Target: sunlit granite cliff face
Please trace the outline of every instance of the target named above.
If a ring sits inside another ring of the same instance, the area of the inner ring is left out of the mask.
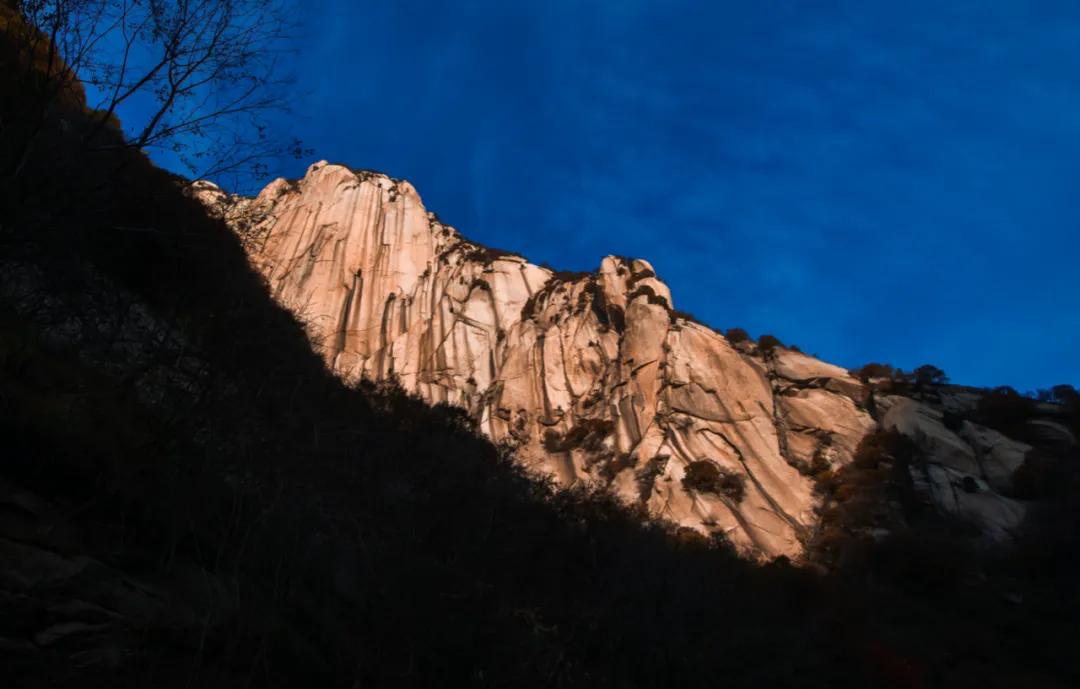
[[[680,525],[725,536],[742,551],[759,556],[798,555],[817,524],[820,499],[810,474],[846,465],[863,436],[877,427],[865,386],[844,369],[780,346],[767,351],[748,341],[736,343],[675,311],[671,292],[645,260],[607,256],[593,274],[561,274],[533,264],[519,256],[475,245],[427,211],[410,183],[320,161],[300,181],[275,180],[254,199],[229,196],[207,182],[194,183],[195,194],[231,222],[275,297],[298,316],[329,366],[343,377],[392,378],[432,403],[445,402],[466,408],[491,439],[514,446],[521,461],[567,485],[580,481],[607,484],[625,500]],[[888,424],[922,441],[947,445],[956,434],[944,428],[929,407],[906,398],[877,400]],[[982,452],[957,436],[959,443],[924,480],[931,498],[952,485],[951,472],[966,472],[988,486],[975,457]],[[1021,505],[990,491],[970,513],[991,531],[1008,532],[1023,516]],[[963,498],[948,490],[951,507],[937,500],[946,509],[964,512]],[[1001,461],[1014,466],[1024,455],[1000,450]],[[994,442],[972,428],[975,446]]]

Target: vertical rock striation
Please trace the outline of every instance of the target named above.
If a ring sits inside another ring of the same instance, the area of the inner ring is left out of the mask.
[[[786,348],[763,351],[751,342],[732,343],[720,334],[675,312],[670,291],[645,260],[607,256],[593,274],[559,274],[515,255],[473,244],[427,211],[410,183],[321,161],[311,166],[302,181],[275,180],[255,198],[230,197],[208,182],[196,182],[193,193],[225,217],[239,234],[275,297],[299,317],[328,366],[345,378],[393,379],[432,403],[446,402],[467,409],[490,439],[511,444],[522,462],[566,485],[584,481],[608,485],[625,500],[682,526],[726,537],[741,551],[762,557],[797,556],[817,523],[818,500],[810,474],[849,463],[860,439],[877,425],[866,409],[867,389],[845,370]]]

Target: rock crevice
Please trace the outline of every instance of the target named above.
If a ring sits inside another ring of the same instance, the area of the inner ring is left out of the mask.
[[[820,502],[810,470],[843,466],[875,422],[862,406],[866,388],[845,370],[780,346],[764,353],[750,342],[733,343],[714,331],[675,312],[671,293],[647,261],[607,255],[593,274],[556,273],[514,254],[475,245],[427,211],[409,183],[320,161],[299,182],[274,181],[255,198],[229,196],[208,182],[196,182],[192,192],[234,226],[272,294],[304,323],[313,345],[342,378],[392,379],[432,403],[450,403],[468,410],[491,440],[512,444],[520,461],[566,485],[580,482],[607,486],[623,498],[681,526],[723,536],[741,550],[767,557],[799,555],[817,522]],[[684,486],[688,465],[708,460],[746,484],[740,500]]]

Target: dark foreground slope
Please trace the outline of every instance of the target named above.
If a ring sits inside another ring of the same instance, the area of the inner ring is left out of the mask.
[[[10,687],[419,686],[564,687],[767,686],[1073,686],[1080,680],[1074,650],[1077,595],[1064,553],[1073,553],[1074,531],[1000,558],[968,551],[930,516],[909,534],[859,551],[826,576],[780,562],[757,567],[703,541],[644,522],[603,495],[557,492],[524,476],[501,451],[476,436],[460,412],[427,406],[389,387],[346,388],[313,356],[301,327],[269,299],[231,233],[135,151],[83,147],[81,102],[51,111],[38,155],[4,181],[0,265],[0,675]],[[26,136],[17,104],[27,102],[26,82],[3,83],[4,137]],[[99,144],[120,141],[109,131],[94,134]]]

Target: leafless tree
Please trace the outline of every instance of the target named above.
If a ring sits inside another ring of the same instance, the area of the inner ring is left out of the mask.
[[[232,183],[266,176],[268,163],[283,156],[303,154],[300,142],[269,136],[268,116],[287,108],[291,82],[281,76],[280,63],[293,27],[281,0],[18,0],[13,3],[24,25],[24,68],[34,75],[36,99],[29,106],[37,125],[16,146],[9,173],[16,175],[31,153],[38,133],[57,103],[69,97],[81,98],[82,81],[92,122],[80,132],[85,151],[124,147],[167,150],[195,177],[231,178]],[[110,129],[122,128],[124,137],[102,136]]]

